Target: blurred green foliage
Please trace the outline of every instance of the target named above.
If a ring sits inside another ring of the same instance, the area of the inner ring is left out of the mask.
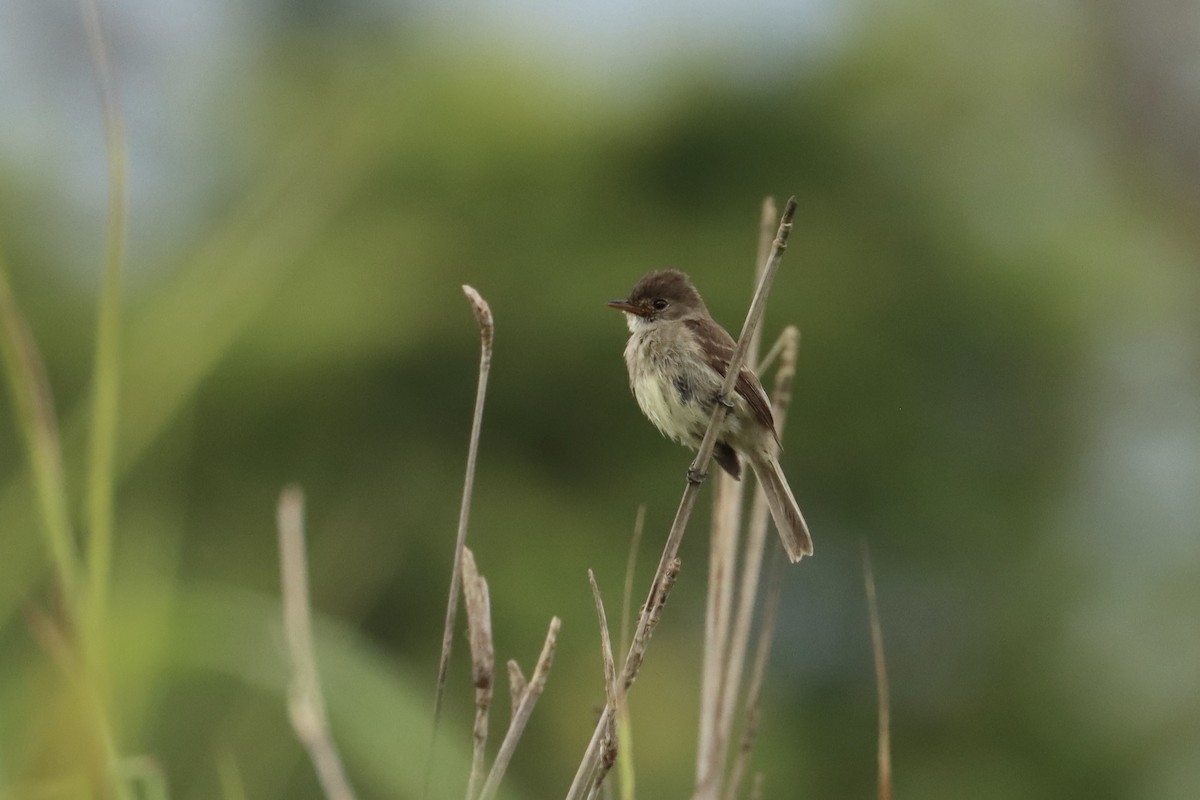
[[[469,540],[491,589],[499,657],[532,666],[551,614],[564,618],[557,663],[511,770],[511,797],[555,797],[565,791],[604,696],[586,569],[594,568],[615,621],[635,507],[649,505],[636,603],[681,490],[688,455],[657,436],[630,400],[623,367],[624,323],[603,306],[649,269],[675,265],[692,273],[717,318],[736,331],[750,297],[758,208],[764,194],[799,196],[799,221],[768,309],[767,340],[794,321],[805,337],[783,461],[815,533],[817,556],[789,573],[758,761],[771,797],[867,797],[873,790],[875,700],[857,550],[864,537],[873,547],[892,677],[898,795],[917,797],[1188,797],[1200,781],[1181,754],[1200,740],[1196,711],[1142,714],[1138,691],[1107,708],[1112,727],[1087,726],[1095,696],[1082,683],[1131,692],[1119,669],[1096,664],[1135,642],[1136,619],[1164,619],[1164,659],[1200,651],[1183,622],[1198,601],[1196,547],[1150,578],[1173,599],[1127,621],[1106,651],[1079,624],[1105,588],[1090,554],[1119,537],[1154,531],[1081,530],[1077,505],[1105,504],[1089,471],[1110,417],[1103,390],[1109,331],[1171,319],[1180,342],[1195,334],[1175,262],[1196,265],[1197,244],[1160,209],[1177,199],[1112,152],[1117,126],[1096,61],[1103,41],[1045,10],[1037,26],[1005,7],[963,11],[941,3],[888,9],[817,66],[782,55],[777,73],[748,85],[713,65],[687,69],[651,98],[599,92],[510,53],[444,40],[406,44],[293,30],[260,54],[243,87],[203,120],[225,144],[220,190],[202,227],[126,294],[111,636],[114,704],[122,752],[154,757],[176,799],[229,795],[230,779],[254,799],[320,795],[287,722],[273,509],[281,485],[297,480],[308,493],[311,581],[333,727],[363,797],[415,797],[424,768],[435,670],[479,347],[461,283],[472,284],[490,301],[498,328]],[[0,788],[74,776],[70,747],[83,748],[53,662],[28,625],[31,608],[53,613],[52,585],[9,395],[0,399]],[[54,267],[45,243],[68,220],[37,219],[35,197],[53,189],[0,180],[0,236],[19,301],[42,349],[61,419],[70,492],[80,499],[95,288]],[[641,796],[684,796],[694,746],[705,544],[699,519],[684,546],[684,573],[632,699]],[[465,785],[471,706],[465,642],[459,637],[435,786],[449,797]],[[1164,676],[1176,699],[1198,700],[1195,678]],[[1135,285],[1163,300],[1125,301]],[[133,215],[131,237],[155,220]]]

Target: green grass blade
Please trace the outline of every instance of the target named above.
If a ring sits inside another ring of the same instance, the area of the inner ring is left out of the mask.
[[[105,257],[94,356],[92,415],[87,465],[86,498],[89,538],[88,560],[91,616],[97,627],[102,627],[106,612],[112,545],[114,476],[114,457],[117,427],[120,364],[119,333],[121,319],[120,278],[125,251],[127,206],[126,191],[127,156],[123,122],[119,110],[96,0],[81,0],[88,41],[99,87],[107,155],[109,191]]]

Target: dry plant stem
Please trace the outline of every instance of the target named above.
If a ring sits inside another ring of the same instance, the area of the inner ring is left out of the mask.
[[[780,335],[776,340],[768,352],[762,359],[755,368],[756,374],[762,376],[780,355],[787,344],[788,338],[786,335]]]
[[[773,242],[771,255],[761,277],[736,346],[730,359],[725,380],[704,437],[687,474],[687,483],[652,583],[650,592],[622,672],[622,682],[627,687],[631,684],[643,659],[648,627],[660,611],[660,603],[665,599],[658,594],[674,564],[677,570],[679,546],[699,488],[705,477],[711,458],[719,425],[729,411],[729,398],[745,357],[750,338],[760,322],[772,281],[787,245],[796,209],[796,199],[789,198]],[[585,788],[598,763],[601,737],[608,724],[606,710],[597,724],[567,796],[571,800],[584,797]]]
[[[741,523],[742,485],[723,472],[718,477],[714,490],[707,593],[706,600],[704,650],[701,684],[700,712],[694,799],[713,798],[719,788],[723,743],[720,738],[723,678],[729,639],[730,615]]]
[[[619,652],[627,652],[629,633],[629,623],[631,612],[631,602],[634,576],[638,552],[643,532],[646,506],[642,503],[638,508],[635,518],[634,527],[627,560],[623,589]]]
[[[746,768],[756,738],[761,715],[761,696],[767,665],[776,627],[782,579],[783,563],[778,550],[774,550],[771,559],[771,573],[750,680],[746,695],[743,730],[737,754],[731,769],[727,788],[724,796],[725,800],[733,800],[738,796],[741,780]]]
[[[428,795],[432,773],[437,735],[457,613],[457,604],[461,581],[461,561],[467,533],[478,449],[494,335],[494,322],[490,307],[474,288],[464,285],[462,289],[470,303],[480,330],[481,352],[476,398],[466,468],[449,593],[436,686],[431,739],[422,796]]]
[[[729,633],[743,501],[744,484],[721,471],[715,489],[706,610],[705,636],[696,774],[696,797],[716,797],[723,768],[727,737],[722,735],[730,726],[721,714],[733,705],[722,701],[722,693],[727,685],[724,676],[728,653]],[[756,285],[767,265],[775,227],[776,209],[774,199],[767,196],[762,205],[754,276]],[[746,355],[746,362],[752,364],[757,360],[762,330],[760,325],[753,330]]]
[[[863,546],[864,578],[868,603],[879,708],[878,751],[878,793],[880,800],[892,800],[893,796],[892,773],[890,751],[890,700],[881,624],[879,619],[875,585],[868,547],[864,541]]]
[[[510,659],[507,663],[507,672],[509,681],[510,693],[510,716],[515,716],[521,700],[525,693],[528,683],[522,672],[518,663],[514,659]]]
[[[659,581],[652,591],[652,596],[656,596],[656,605],[643,608],[639,617],[639,625],[624,664],[620,686],[623,708],[625,697],[642,663],[647,642],[659,623],[663,607],[673,588],[680,569],[680,560],[675,556],[658,577]],[[603,743],[603,735],[608,729],[609,710],[606,706],[594,731],[582,761],[567,795],[568,800],[580,800],[588,796],[591,788],[595,788],[592,777],[598,767],[599,753]]]
[[[697,486],[703,481],[710,461],[720,423],[728,413],[731,402],[730,397],[740,369],[745,362],[750,342],[761,322],[770,288],[786,247],[791,231],[796,208],[796,201],[794,197],[788,199],[772,246],[771,254],[762,272],[740,335],[733,353],[730,358],[719,399],[688,475],[690,488]],[[690,502],[686,510],[690,513]]]
[[[630,629],[631,602],[635,570],[640,543],[644,529],[645,503],[638,506],[626,567],[623,590],[619,652],[628,652]],[[632,753],[632,726],[627,703],[625,702],[626,688],[623,682],[618,685],[617,720],[618,740],[627,753]],[[635,796],[636,782],[632,757],[626,757],[618,762],[617,766],[620,789],[619,796],[625,800],[631,800]]]
[[[723,671],[724,684],[721,693],[721,710],[718,716],[720,748],[718,755],[720,771],[723,771],[729,741],[733,731],[734,709],[742,679],[768,533],[769,513],[764,492],[758,487],[754,496],[744,551],[737,609],[726,662]],[[776,374],[772,395],[773,413],[781,436],[790,407],[799,341],[799,330],[789,325],[780,336],[780,366]]]
[[[533,672],[494,761],[485,783],[479,795],[479,800],[491,800],[497,792],[501,781],[533,709],[545,686],[554,655],[557,636],[562,623],[558,617],[552,617],[544,644]]]
[[[472,551],[464,546],[462,555],[463,591],[468,621],[469,642],[472,659],[472,672],[476,695],[476,710],[473,734],[473,759],[466,797],[470,800],[475,797],[484,776],[484,761],[488,727],[489,711],[493,697],[494,675],[494,651],[490,612],[490,602],[487,582],[478,571]]]
[[[760,216],[759,236],[755,264],[755,284],[760,280],[767,267],[776,230],[777,208],[774,198],[768,195],[763,201]],[[751,339],[747,353],[747,363],[753,363],[761,345],[761,328],[756,328],[752,333]]]
[[[312,760],[325,795],[331,800],[353,800],[354,794],[348,781],[329,729],[324,699],[320,688],[313,644],[304,534],[304,508],[303,494],[297,486],[284,488],[279,501],[277,520],[281,561],[283,621],[293,675],[289,693],[288,711],[293,728]]]
[[[598,586],[593,571],[589,569],[588,575],[598,616],[602,649],[608,717],[608,727],[605,733],[601,760],[594,784],[598,789],[617,758],[618,746],[616,719],[620,711],[620,695],[617,687],[616,672],[606,614]]]
[[[42,359],[9,285],[6,266],[0,257],[0,350],[13,399],[17,427],[22,432],[29,454],[34,485],[37,496],[44,534],[69,615],[73,619],[78,610],[79,554],[71,527],[62,461],[62,451],[51,392]]]

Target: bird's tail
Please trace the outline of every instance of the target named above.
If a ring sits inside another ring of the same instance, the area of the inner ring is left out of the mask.
[[[791,562],[798,562],[802,557],[813,553],[811,536],[805,521],[776,457],[763,454],[755,454],[748,459],[759,483],[764,491],[771,514],[785,550]]]

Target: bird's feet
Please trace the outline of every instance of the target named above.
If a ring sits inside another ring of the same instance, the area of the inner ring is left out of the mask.
[[[735,407],[735,403],[732,394],[728,395],[723,395],[718,392],[714,398],[715,402],[719,403],[732,411]]]

